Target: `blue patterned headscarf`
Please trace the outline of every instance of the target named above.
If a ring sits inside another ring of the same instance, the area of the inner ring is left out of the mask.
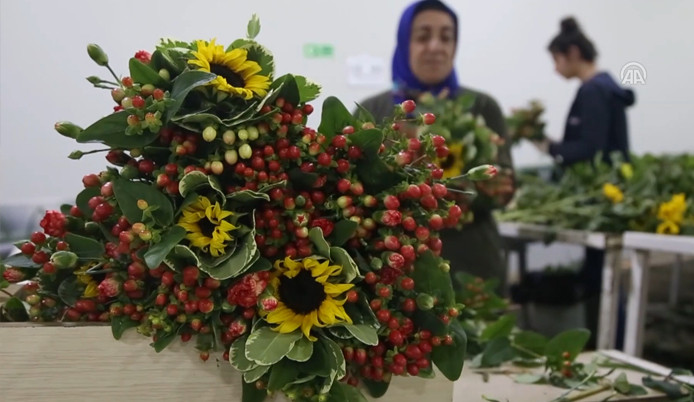
[[[455,69],[452,70],[448,77],[442,82],[434,86],[425,85],[418,80],[411,70],[409,62],[409,52],[411,36],[411,31],[413,20],[419,12],[432,9],[446,12],[452,17],[455,27],[455,37],[457,41],[458,22],[456,14],[448,7],[438,0],[422,0],[414,3],[407,8],[403,13],[400,20],[397,35],[397,42],[392,61],[393,100],[396,104],[405,100],[408,91],[422,92],[427,91],[431,92],[435,95],[445,88],[449,88],[451,96],[455,93],[458,87],[458,83]]]

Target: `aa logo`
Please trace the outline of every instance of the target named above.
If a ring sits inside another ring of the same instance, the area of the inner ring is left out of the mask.
[[[629,85],[646,84],[647,73],[645,67],[641,64],[637,62],[630,62],[623,66],[620,73],[621,83],[625,85]]]

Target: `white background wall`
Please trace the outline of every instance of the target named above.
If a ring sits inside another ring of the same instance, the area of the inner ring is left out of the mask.
[[[85,127],[110,111],[113,104],[107,91],[93,89],[84,77],[92,75],[108,76],[105,70],[95,65],[86,55],[86,43],[96,42],[106,50],[116,71],[127,76],[127,61],[138,49],[152,50],[159,37],[172,37],[185,40],[217,38],[223,44],[245,35],[245,24],[253,11],[259,14],[263,28],[258,39],[274,52],[278,73],[290,72],[305,75],[323,85],[323,95],[336,95],[349,105],[389,86],[390,59],[394,45],[397,20],[408,1],[359,0],[341,1],[297,0],[292,2],[258,1],[121,0],[116,2],[77,0],[1,0],[0,11],[0,205],[23,204],[52,204],[73,198],[80,188],[82,175],[101,170],[106,161],[99,155],[72,162],[66,157],[73,149],[86,149],[52,131],[55,120],[71,120]],[[599,65],[618,77],[622,65],[635,60],[645,66],[648,73],[646,85],[637,86],[637,105],[629,113],[633,150],[637,152],[694,152],[694,142],[689,123],[694,109],[692,71],[694,59],[694,2],[687,0],[486,1],[450,0],[460,19],[459,49],[456,64],[462,83],[494,95],[505,111],[539,97],[547,106],[548,133],[560,139],[564,119],[579,83],[567,82],[556,75],[545,45],[557,33],[560,18],[567,15],[575,15],[600,51]],[[382,83],[368,87],[348,86],[346,58],[362,54],[383,58],[388,73]],[[302,52],[304,43],[332,43],[336,51],[332,59],[304,59]],[[548,162],[529,145],[513,151],[518,166]],[[310,121],[314,127],[319,123],[316,117]]]

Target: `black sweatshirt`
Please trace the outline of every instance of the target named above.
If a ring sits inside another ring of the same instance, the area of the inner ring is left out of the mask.
[[[562,142],[550,144],[549,153],[562,164],[566,166],[581,161],[591,160],[598,152],[602,151],[604,160],[608,162],[610,153],[619,150],[628,161],[629,146],[625,108],[634,104],[635,97],[633,91],[620,87],[608,73],[601,72],[582,84],[571,107],[566,123],[564,136]]]

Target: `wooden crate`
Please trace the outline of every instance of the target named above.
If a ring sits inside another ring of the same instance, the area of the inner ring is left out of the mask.
[[[25,401],[96,401],[100,402],[119,401],[241,401],[241,377],[226,361],[216,361],[212,355],[206,363],[201,361],[193,346],[175,342],[161,353],[156,353],[146,338],[130,330],[118,341],[114,340],[109,326],[99,325],[70,326],[23,323],[0,323],[0,400],[6,402]],[[440,374],[434,379],[395,377],[385,397],[377,400],[385,402],[412,402],[424,400],[435,402],[453,402],[453,384]],[[278,402],[286,400],[278,396],[273,400]]]

